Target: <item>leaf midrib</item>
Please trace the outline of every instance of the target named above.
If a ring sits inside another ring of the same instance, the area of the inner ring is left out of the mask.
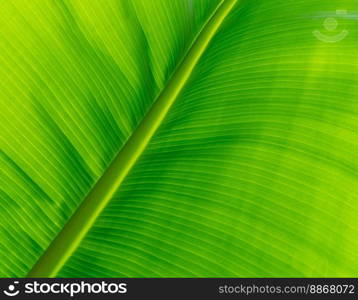
[[[56,237],[51,243],[27,275],[27,277],[55,277],[67,261],[69,257],[73,254],[96,220],[118,189],[125,178],[145,149],[154,134],[159,127],[189,78],[193,70],[212,39],[226,17],[235,5],[238,0],[223,0],[218,6],[213,14],[205,24],[192,45],[190,49],[149,111],[109,166],[91,190],[66,224]]]

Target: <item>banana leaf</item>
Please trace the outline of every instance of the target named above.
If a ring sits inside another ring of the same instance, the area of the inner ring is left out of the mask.
[[[358,2],[349,0],[60,0],[5,0],[0,2],[0,130],[1,134],[0,239],[0,277],[357,277],[358,266]]]

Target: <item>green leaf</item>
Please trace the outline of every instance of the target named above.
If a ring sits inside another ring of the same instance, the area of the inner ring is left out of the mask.
[[[2,1],[3,18],[0,22],[1,175],[0,276],[117,277],[270,277],[354,277],[358,268],[358,165],[358,122],[357,117],[358,51],[356,4],[350,0],[312,1],[282,0],[223,0],[187,0],[25,1]]]

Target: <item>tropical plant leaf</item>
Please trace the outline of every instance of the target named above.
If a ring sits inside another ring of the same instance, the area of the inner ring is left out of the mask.
[[[348,0],[321,1],[273,0],[220,1],[206,0],[127,0],[86,1],[14,0],[0,3],[3,17],[0,23],[1,177],[0,276],[119,277],[215,277],[356,276],[358,267],[358,228],[357,167],[358,139],[357,100],[358,68],[356,3]]]

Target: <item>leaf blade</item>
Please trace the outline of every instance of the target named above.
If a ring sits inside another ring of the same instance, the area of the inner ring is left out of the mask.
[[[314,18],[320,11],[328,12],[338,5],[355,7],[348,1],[258,1],[241,1],[240,10],[234,11],[212,42],[199,63],[195,72],[172,108],[167,118],[120,189],[59,275],[132,277],[354,277],[357,269],[357,161],[358,138],[357,99],[357,41],[356,20],[339,18],[339,30],[350,29],[350,37],[334,45],[317,40],[311,31],[321,27],[325,17]]]
[[[205,25],[181,64],[172,77],[150,110],[141,122],[117,156],[81,204],[74,214],[29,273],[28,277],[54,277],[76,249],[84,237],[120,186],[126,176],[144,150],[154,134],[164,119],[166,115],[189,78],[194,68],[218,29],[238,0],[225,0],[218,8],[209,22]]]
[[[190,46],[194,37],[219,3],[219,0],[174,1],[108,0],[101,2],[71,0],[59,1],[36,0],[30,2],[16,1],[1,1],[0,8],[4,15],[0,21],[0,133],[1,196],[0,225],[0,277],[24,277],[66,222],[123,145],[144,115],[184,54]],[[156,6],[156,25],[143,21],[150,13],[154,2]],[[163,64],[153,63],[161,57]]]

